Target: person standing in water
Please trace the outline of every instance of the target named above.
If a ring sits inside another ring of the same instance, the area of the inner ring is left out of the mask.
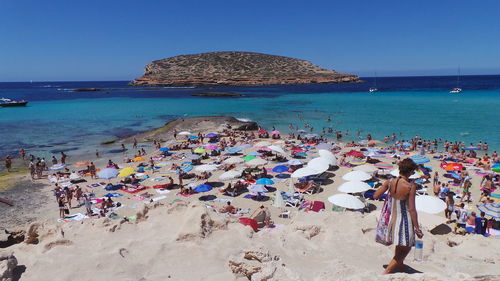
[[[389,231],[393,237],[392,241],[396,246],[394,255],[383,274],[393,273],[404,268],[404,260],[411,250],[411,247],[415,245],[415,235],[419,238],[423,238],[423,234],[419,226],[418,217],[415,205],[416,185],[409,178],[418,167],[416,163],[408,158],[403,160],[399,164],[399,169],[400,175],[398,178],[386,181],[374,194],[375,199],[379,198],[388,190],[392,200],[392,208]]]

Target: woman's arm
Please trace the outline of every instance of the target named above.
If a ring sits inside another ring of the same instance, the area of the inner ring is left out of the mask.
[[[389,180],[388,180],[386,181],[385,181],[381,187],[375,192],[373,196],[375,198],[373,199],[377,199],[386,192],[389,187]]]
[[[412,224],[418,237],[420,238],[424,235],[423,234],[420,229],[420,227],[418,221],[418,216],[415,205],[416,188],[416,184],[412,184],[410,191],[408,200],[409,206],[409,211],[412,222]]]

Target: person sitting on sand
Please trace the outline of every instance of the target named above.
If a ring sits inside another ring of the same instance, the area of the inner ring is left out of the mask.
[[[228,201],[226,206],[220,209],[221,214],[222,213],[225,213],[236,214],[237,210],[238,209],[231,205],[231,202]]]
[[[253,216],[253,213],[252,213],[251,217],[255,220],[256,220],[259,225],[259,226],[263,225],[268,228],[271,227],[271,214],[268,208],[263,205],[261,205],[258,213],[256,216]],[[257,210],[253,212],[254,213],[257,211]]]

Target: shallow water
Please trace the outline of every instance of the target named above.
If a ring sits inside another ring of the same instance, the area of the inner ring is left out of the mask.
[[[466,76],[461,79],[461,87],[465,90],[460,94],[447,93],[456,83],[456,77],[405,77],[377,79],[378,93],[371,94],[366,90],[374,84],[373,78],[365,78],[367,83],[315,85],[248,87],[222,87],[214,89],[198,88],[140,89],[127,86],[125,82],[48,82],[26,83],[0,83],[0,97],[30,100],[26,108],[0,108],[0,155],[13,154],[22,147],[33,153],[47,157],[62,150],[75,154],[94,152],[97,147],[104,152],[118,148],[113,146],[99,147],[100,142],[129,135],[161,126],[165,123],[181,116],[226,115],[250,119],[269,129],[273,126],[288,133],[288,124],[292,123],[302,128],[306,122],[310,123],[316,133],[320,133],[323,127],[333,126],[335,130],[350,130],[352,138],[357,139],[356,130],[362,129],[362,139],[370,132],[377,140],[387,135],[403,133],[403,138],[419,135],[425,138],[439,138],[469,142],[487,141],[491,149],[500,149],[500,131],[497,124],[500,119],[500,76]],[[246,94],[239,98],[214,98],[192,97],[191,93],[206,91],[230,91]],[[102,87],[103,92],[70,92],[72,88]],[[324,121],[329,115],[333,118],[331,124]]]

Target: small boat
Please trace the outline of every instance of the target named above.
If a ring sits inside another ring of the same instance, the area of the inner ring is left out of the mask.
[[[370,93],[378,92],[377,83],[377,72],[375,72],[374,79],[374,87],[370,87],[369,90]]]
[[[19,101],[17,101],[5,98],[0,98],[0,107],[17,107],[26,106],[28,102],[28,101],[23,100]]]
[[[456,94],[460,93],[462,92],[462,88],[459,87],[460,81],[460,68],[458,68],[457,75],[457,80],[456,87],[452,89],[449,93]]]
[[[379,90],[377,88],[373,87],[372,86],[369,90],[370,93],[376,92]]]

